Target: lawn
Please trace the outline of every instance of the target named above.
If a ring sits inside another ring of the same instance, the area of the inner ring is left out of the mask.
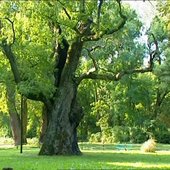
[[[22,154],[15,148],[0,148],[0,170],[4,167],[13,167],[14,170],[47,170],[68,169],[72,170],[83,169],[121,169],[126,170],[137,169],[135,170],[146,169],[150,170],[154,169],[156,170],[160,169],[163,170],[170,169],[170,145],[158,145],[158,150],[154,153],[142,153],[139,149],[140,145],[133,145],[127,146],[127,150],[122,149],[122,150],[117,149],[116,145],[105,145],[93,144],[80,144],[83,154],[82,156],[38,156],[39,148],[33,148],[25,146]]]

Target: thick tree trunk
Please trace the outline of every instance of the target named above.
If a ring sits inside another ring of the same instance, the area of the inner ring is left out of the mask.
[[[16,111],[11,111],[13,110],[9,109],[10,118],[12,133],[15,145],[16,146],[20,145],[21,138],[21,134],[20,121],[18,114],[17,115]]]
[[[15,145],[20,145],[21,139],[21,134],[20,119],[16,109],[15,102],[15,86],[10,84],[11,85],[7,84],[6,86],[7,98],[7,104],[10,117],[11,127],[12,132]]]
[[[46,132],[44,138],[43,144],[39,153],[41,155],[76,155],[81,154],[80,150],[78,146],[77,133],[77,128],[83,116],[82,109],[78,103],[76,98],[77,90],[78,85],[75,79],[75,72],[77,68],[81,54],[83,43],[80,38],[77,38],[75,42],[71,44],[69,51],[68,48],[69,46],[65,43],[65,39],[62,40],[64,48],[60,49],[58,45],[58,53],[59,57],[58,64],[56,62],[56,68],[61,72],[55,72],[54,76],[57,83],[56,83],[57,90],[53,99],[54,99],[52,103],[52,107],[48,107],[48,123]],[[66,63],[61,59],[67,57]],[[62,68],[59,67],[61,62],[62,64]],[[59,75],[59,80],[58,78]]]
[[[15,90],[15,85],[14,85],[11,83],[7,83],[6,86],[7,102],[8,109],[10,118],[11,128],[14,141],[15,145],[20,145],[21,141],[21,122],[20,117],[17,111],[16,107]],[[24,96],[23,103],[23,107],[24,111],[23,116],[23,143],[27,143],[26,137],[27,127],[27,100]]]
[[[48,114],[47,109],[47,107],[44,103],[42,110],[42,119],[41,132],[39,140],[40,143],[42,144],[44,140],[45,133],[47,128],[48,123],[48,119],[47,115],[48,117],[47,112]]]
[[[71,83],[67,82],[64,86],[60,88],[59,92],[54,104],[54,107],[51,111],[51,115],[49,118],[49,122],[45,136],[44,141],[39,154],[42,155],[64,155],[81,154],[81,153],[78,146],[77,139],[77,127],[83,115],[82,108],[81,108],[76,100],[76,96],[77,90],[75,86]]]

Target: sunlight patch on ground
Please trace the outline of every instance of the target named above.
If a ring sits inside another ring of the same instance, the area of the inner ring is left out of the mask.
[[[8,149],[9,148],[14,148],[14,145],[6,144],[0,144],[0,148]]]
[[[165,169],[170,168],[170,164],[162,164],[162,167],[161,164],[156,163],[152,164],[154,163],[151,163],[147,164],[149,163],[137,162],[132,163],[126,162],[107,162],[108,165],[119,166],[124,167],[122,166],[127,167],[142,168],[140,167],[145,168],[159,168],[157,167],[161,168],[160,167]]]
[[[170,150],[166,151],[162,151],[164,150],[160,151],[156,151],[157,154],[162,155],[170,155]]]
[[[149,152],[143,152],[139,150],[132,150],[130,151],[126,150],[128,151],[120,150],[95,150],[89,149],[91,150],[80,150],[84,153],[112,153],[112,154],[116,153],[131,154],[140,154],[145,155],[143,154],[148,155],[170,155],[170,151],[163,151]]]

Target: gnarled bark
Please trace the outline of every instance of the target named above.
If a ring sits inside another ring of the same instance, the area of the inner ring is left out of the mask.
[[[76,81],[75,81],[73,76],[77,68],[83,44],[80,40],[81,39],[77,39],[71,46],[70,50],[67,54],[67,62],[64,67],[61,75],[61,79],[59,83],[58,84],[58,90],[55,94],[54,98],[55,100],[53,101],[52,108],[48,109],[48,124],[43,143],[39,154],[42,155],[56,155],[79,154],[81,153],[78,146],[77,135],[77,127],[79,124],[83,116],[82,108],[81,107],[78,103],[76,98],[77,90],[77,86]],[[62,54],[58,57],[62,57]],[[55,76],[56,78],[57,80],[57,76]]]
[[[46,131],[48,122],[47,117],[47,113],[45,105],[44,104],[42,111],[42,120],[41,131],[39,141],[41,143],[43,143],[44,139],[45,131]]]
[[[49,118],[49,122],[45,136],[44,141],[39,154],[42,155],[66,155],[79,154],[81,153],[78,146],[77,141],[77,132],[76,130],[83,115],[82,109],[81,108],[76,100],[76,96],[77,90],[75,86],[71,83],[66,83],[64,87],[60,88],[58,96],[56,100],[53,108],[51,111],[51,115]]]

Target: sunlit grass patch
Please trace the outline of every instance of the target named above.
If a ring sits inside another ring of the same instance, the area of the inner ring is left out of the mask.
[[[113,149],[113,145],[109,145],[109,147],[103,150],[101,146],[101,149],[98,144],[99,149],[91,148],[91,144],[88,150],[88,145],[86,145],[86,149],[82,150],[83,154],[82,156],[38,156],[39,148],[32,148],[25,145],[23,149],[23,154],[18,153],[20,152],[16,148],[10,149],[0,149],[0,170],[4,167],[11,167],[15,170],[62,170],[67,169],[71,170],[86,169],[96,169],[94,170],[103,169],[111,169],[115,170],[120,169],[126,170],[127,169],[134,169],[138,170],[143,169],[153,170],[162,169],[170,169],[170,150],[163,151],[159,150],[154,153],[143,153],[139,150],[141,149],[123,151],[125,150],[119,150]],[[140,148],[139,146],[138,144],[138,148]],[[161,148],[161,144],[159,147]],[[169,145],[168,147],[165,149],[168,149]]]
[[[114,163],[108,162],[108,164],[113,166],[114,167],[121,167],[123,169],[130,167],[128,168],[133,169],[138,169],[136,170],[143,169],[150,169],[148,170],[152,169],[156,169],[154,170],[159,169],[163,169],[161,170],[166,169],[170,169],[170,168],[169,164],[160,164],[154,163],[150,164],[141,162],[133,162],[135,163],[123,162],[124,163],[120,162],[112,162]]]

